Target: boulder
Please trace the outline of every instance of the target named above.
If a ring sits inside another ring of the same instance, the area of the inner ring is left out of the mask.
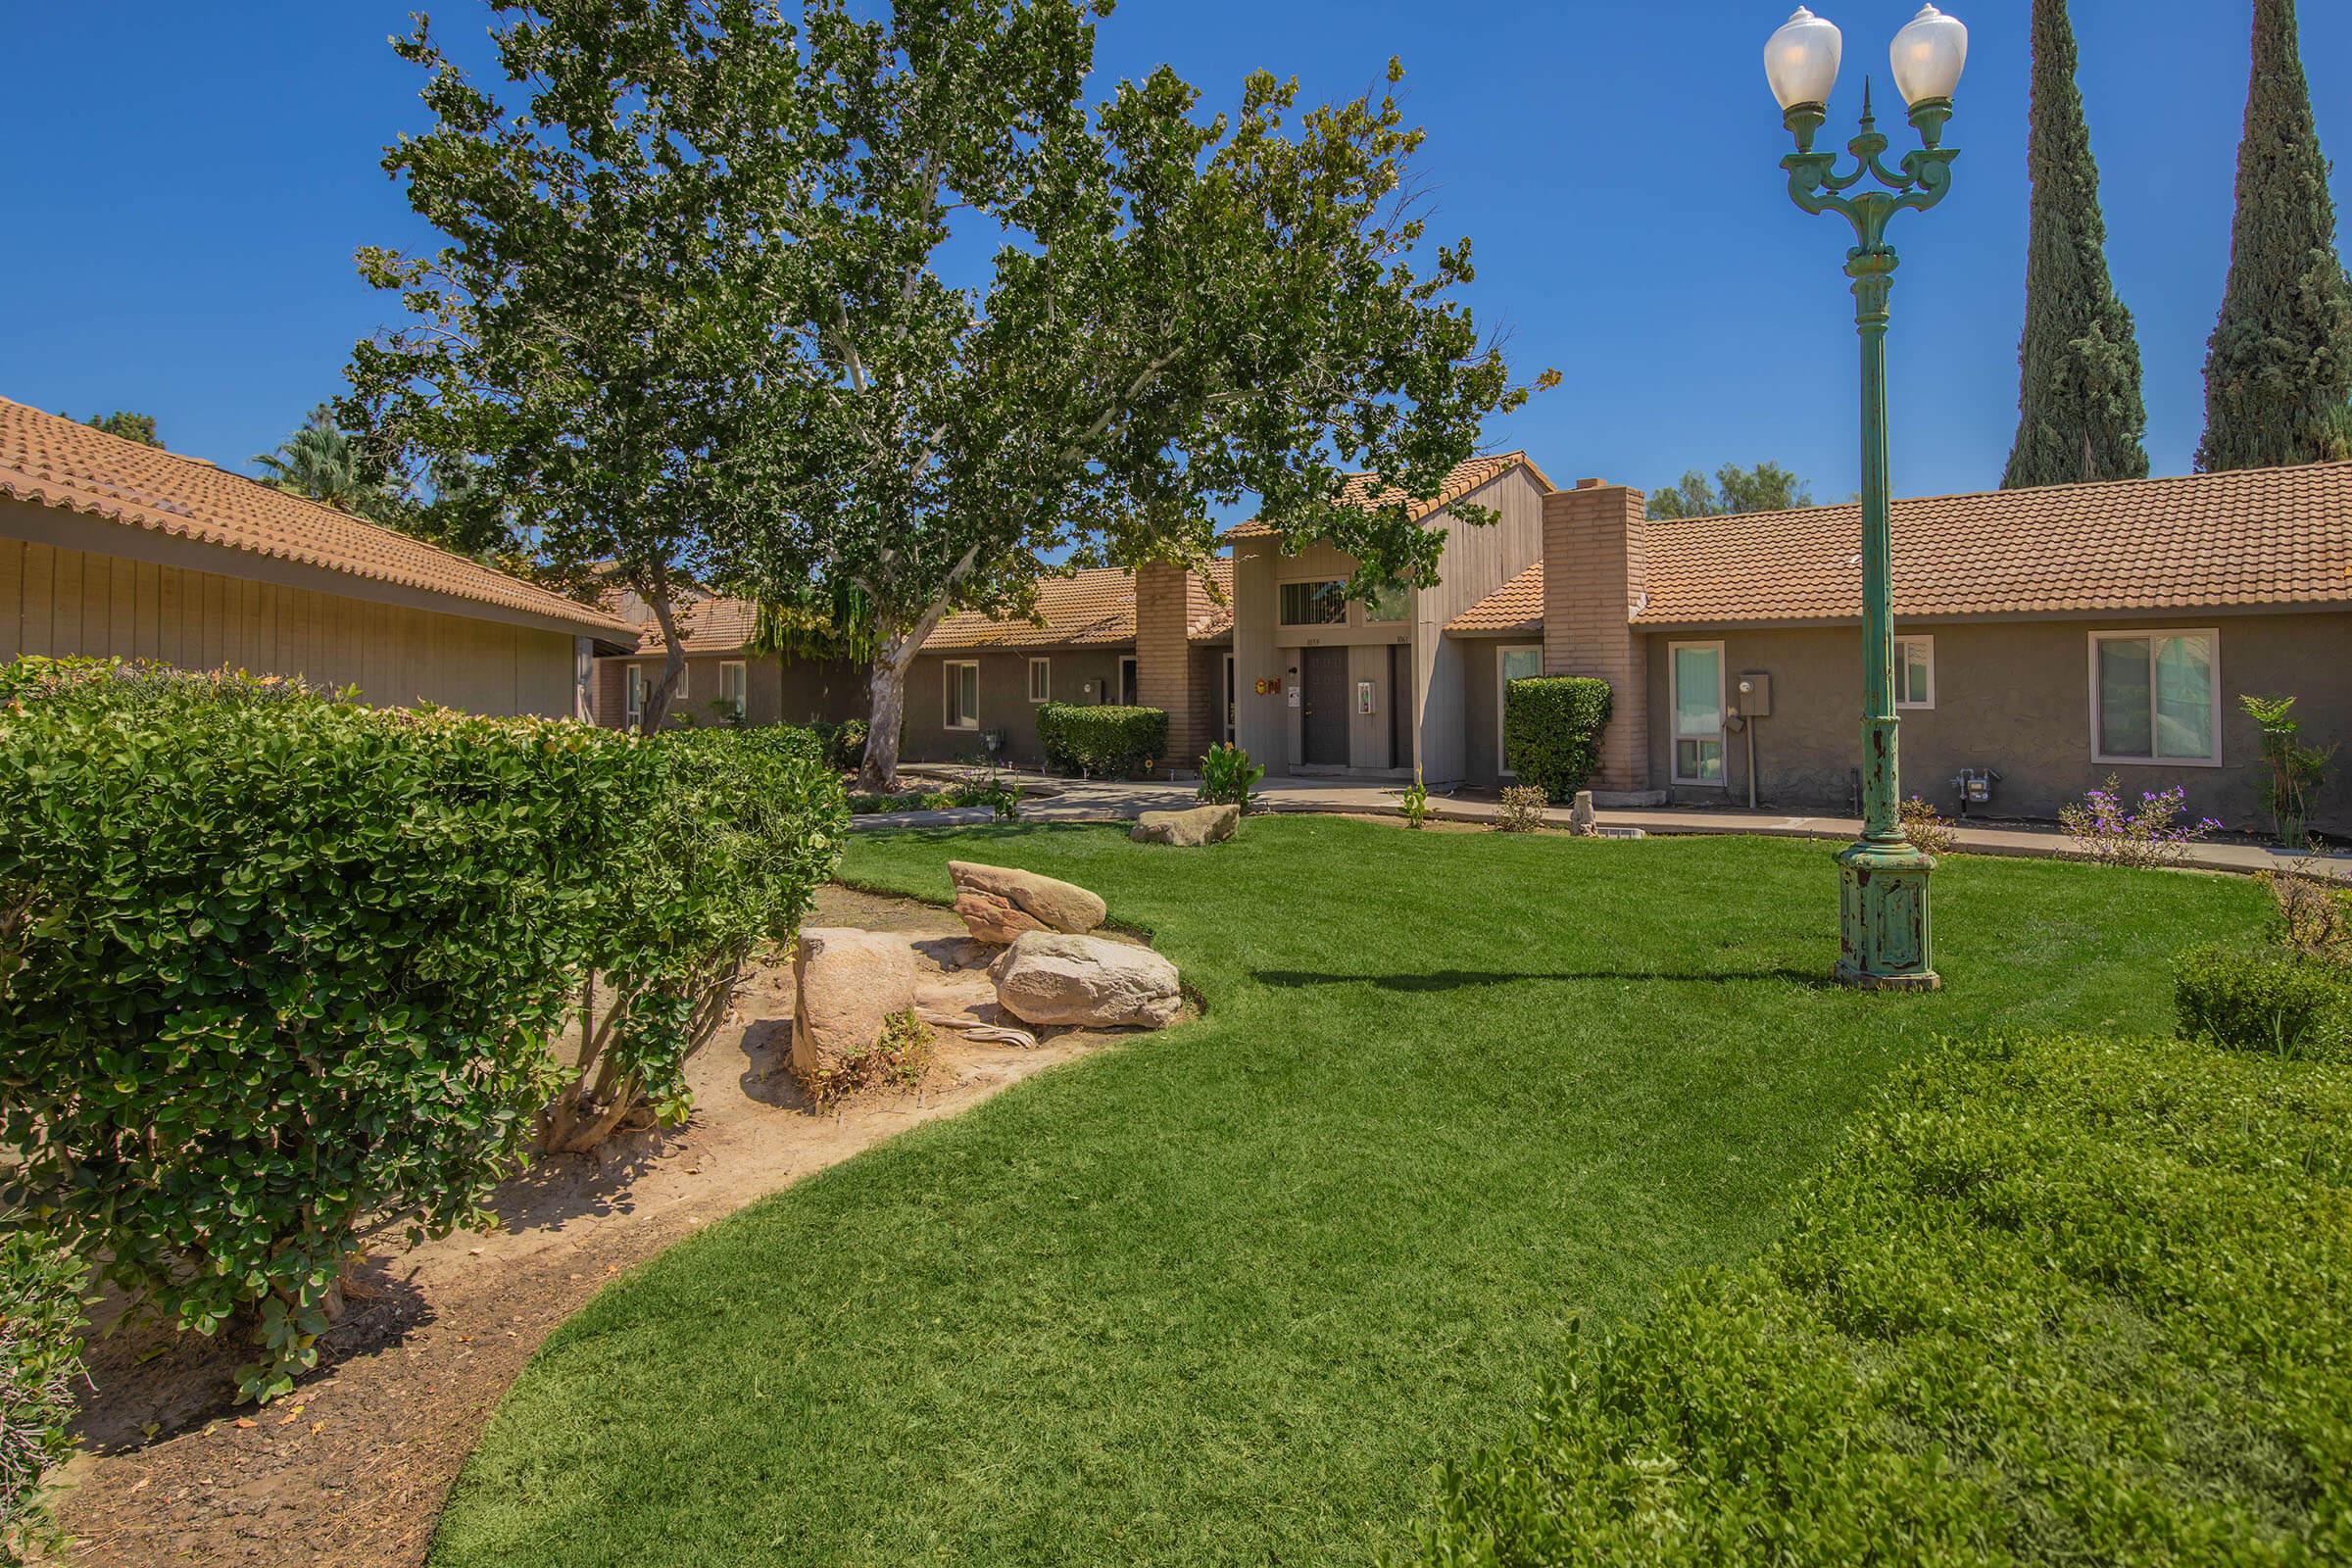
[[[1201,806],[1189,809],[1142,812],[1131,831],[1131,839],[1140,843],[1157,843],[1180,847],[1200,847],[1231,839],[1237,828],[1241,808],[1234,804]]]
[[[1030,1024],[1159,1028],[1176,1021],[1182,1009],[1178,971],[1172,963],[1148,948],[1095,936],[1028,932],[1013,942],[992,968],[1003,1008]]]
[[[872,1048],[881,1036],[888,1016],[913,1007],[918,974],[914,951],[904,935],[840,928],[813,928],[801,931],[794,960],[796,992],[791,1065],[802,1076]]]
[[[949,870],[956,893],[956,910],[976,939],[1000,945],[1008,944],[1026,932],[1043,931],[1082,934],[1100,927],[1108,912],[1102,900],[1082,887],[1025,870],[951,860]]]

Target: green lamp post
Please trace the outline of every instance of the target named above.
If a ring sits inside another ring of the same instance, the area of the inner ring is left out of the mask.
[[[1888,222],[1898,211],[1927,211],[1947,194],[1954,152],[1939,145],[1966,56],[1966,27],[1930,4],[1897,33],[1891,48],[1892,72],[1924,147],[1904,154],[1893,171],[1883,162],[1889,140],[1877,132],[1867,87],[1859,133],[1847,145],[1855,167],[1838,174],[1836,153],[1813,151],[1841,58],[1839,29],[1801,7],[1765,46],[1766,73],[1797,150],[1783,160],[1792,200],[1808,214],[1837,213],[1851,222],[1858,243],[1847,255],[1861,347],[1861,408],[1864,824],[1862,838],[1837,856],[1841,875],[1839,982],[1862,988],[1935,990],[1941,984],[1933,966],[1928,883],[1934,860],[1907,841],[1899,815],[1898,720],[1894,705],[1886,340],[1895,253],[1885,237]]]

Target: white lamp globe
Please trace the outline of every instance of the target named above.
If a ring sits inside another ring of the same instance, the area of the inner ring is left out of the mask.
[[[1940,12],[1935,4],[1927,4],[1896,35],[1890,48],[1890,61],[1895,81],[1907,104],[1953,97],[1965,65],[1968,39],[1967,27],[1956,19]]]
[[[1841,35],[1838,27],[1801,6],[1772,36],[1765,47],[1765,66],[1773,93],[1784,111],[1801,104],[1826,104],[1836,83],[1841,59]]]

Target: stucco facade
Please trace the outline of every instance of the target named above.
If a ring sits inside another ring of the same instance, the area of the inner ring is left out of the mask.
[[[671,725],[724,721],[724,710],[714,707],[726,693],[726,665],[743,665],[745,692],[744,723],[755,725],[837,722],[863,715],[868,708],[864,668],[846,661],[781,660],[771,655],[738,652],[688,655],[683,697],[673,701],[667,722]],[[648,692],[660,680],[665,662],[657,656],[599,660],[595,710],[597,721],[609,727],[625,727],[628,717],[628,675],[634,667]]]

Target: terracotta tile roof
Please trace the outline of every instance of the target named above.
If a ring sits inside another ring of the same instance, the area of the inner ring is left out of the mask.
[[[1446,632],[1472,635],[1516,632],[1540,633],[1543,629],[1544,578],[1544,563],[1538,562],[1483,600],[1460,613],[1446,626]]]
[[[1524,465],[1540,486],[1547,491],[1554,487],[1523,450],[1508,453],[1472,458],[1450,470],[1437,498],[1415,506],[1411,514],[1412,521],[1422,521],[1485,485]],[[1363,506],[1375,505],[1371,474],[1357,474],[1348,477],[1341,499],[1343,503]],[[1276,530],[1252,517],[1231,529],[1223,536],[1227,539],[1271,536]],[[1382,492],[1377,499],[1383,504],[1397,497],[1394,489]]]
[[[758,622],[758,605],[750,600],[710,597],[675,605],[672,613],[689,656],[740,652],[752,641]],[[659,622],[650,619],[644,623],[636,645],[638,654],[662,652],[665,648]]]
[[[2352,462],[2136,481],[2119,481],[1899,501],[1894,506],[1894,612],[1900,618],[2173,610],[2209,607],[2352,604]],[[1649,522],[1644,531],[1647,597],[1632,619],[1641,625],[1858,619],[1860,508],[1845,505],[1789,512]]]
[[[1134,573],[1120,568],[1090,568],[1065,577],[1043,578],[1039,586],[1038,611],[1043,626],[1022,618],[995,618],[969,611],[950,615],[923,644],[925,653],[992,648],[1018,649],[1119,646],[1135,642]],[[1209,572],[1227,603],[1215,605],[1197,577],[1189,586],[1193,614],[1191,635],[1194,640],[1209,640],[1231,629],[1232,562],[1222,556],[1211,561]]]
[[[626,640],[633,632],[625,622],[494,568],[194,459],[106,434],[76,421],[0,397],[0,495],[169,535],[464,601],[553,618],[609,639]]]

